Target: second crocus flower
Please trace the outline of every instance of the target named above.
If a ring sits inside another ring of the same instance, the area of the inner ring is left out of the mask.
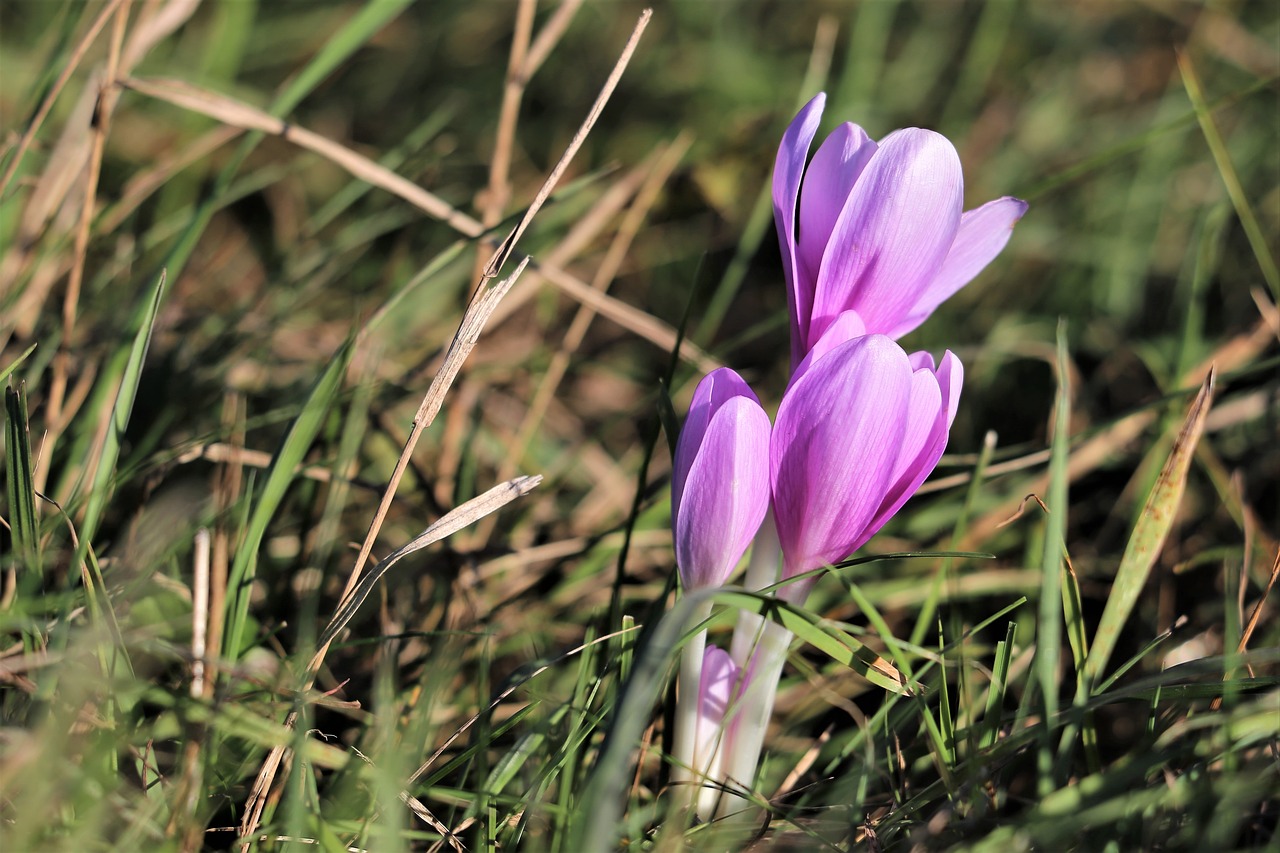
[[[673,461],[672,524],[677,565],[684,592],[723,586],[742,558],[765,517],[770,501],[769,447],[770,421],[755,395],[737,373],[726,367],[710,372],[696,388],[687,419],[680,432]],[[706,650],[706,631],[695,628],[710,612],[710,600],[694,610],[690,627],[695,630],[682,651],[675,716],[673,781],[682,786],[681,796],[708,816],[715,784],[719,781],[721,753],[711,732],[723,726],[728,686],[735,674],[727,654],[717,649]]]

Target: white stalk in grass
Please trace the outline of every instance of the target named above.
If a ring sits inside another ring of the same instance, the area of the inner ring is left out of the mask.
[[[734,715],[730,724],[731,736],[724,745],[725,757],[720,768],[727,790],[719,800],[717,816],[750,814],[749,800],[733,791],[745,792],[751,789],[772,710],[777,686],[793,634],[781,625],[755,612],[740,611],[735,629],[730,652],[733,662],[747,674],[744,687],[734,704]],[[756,537],[743,585],[749,590],[758,591],[774,585],[779,579],[781,551],[773,516],[770,512]]]
[[[675,709],[672,780],[678,785],[690,787],[704,783],[704,776],[709,776],[709,756],[699,755],[697,734],[699,726],[701,682],[706,645],[706,629],[699,631],[689,639],[682,651],[677,687],[677,698]],[[712,602],[708,600],[696,608],[686,628],[691,628],[704,622],[710,614]],[[689,794],[681,797],[687,804],[693,796]]]

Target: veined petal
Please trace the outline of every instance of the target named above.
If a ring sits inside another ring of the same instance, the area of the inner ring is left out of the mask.
[[[963,364],[950,350],[946,351],[936,372],[938,379],[943,400],[943,407],[946,412],[947,427],[948,431],[953,423],[959,405],[964,375]]]
[[[891,483],[909,401],[912,374],[906,354],[888,337],[871,335],[845,342],[814,362],[783,396],[770,446],[775,519],[784,557],[784,578],[843,559],[866,541],[864,530],[877,511]]]
[[[913,372],[925,369],[935,373],[935,362],[931,354],[927,351],[917,351],[908,355]]]
[[[805,172],[799,198],[799,232],[797,238],[797,271],[804,280],[811,282],[817,281],[823,255],[839,216],[861,173],[877,147],[860,126],[845,122],[835,129],[822,143]],[[817,333],[809,329],[809,341]]]
[[[954,240],[961,216],[963,184],[960,162],[952,144],[934,131],[911,128],[896,131],[884,139],[862,172],[837,221],[822,261],[813,306],[811,324],[850,308],[858,310],[871,333],[884,333],[897,328],[935,277]]]
[[[792,364],[798,363],[803,354],[809,316],[813,306],[813,282],[803,280],[799,273],[796,252],[796,222],[801,183],[809,148],[818,128],[825,104],[825,93],[819,93],[802,108],[784,133],[776,158],[773,180],[773,204],[788,291],[788,297],[792,327]]]
[[[870,538],[888,521],[915,492],[935,466],[947,442],[949,422],[939,378],[930,365],[914,370],[912,377],[911,394],[905,427],[891,482],[873,519],[867,526],[866,537]]]
[[[753,395],[733,372],[722,368],[705,377],[694,396],[698,406],[691,410],[692,432],[683,430],[678,442],[673,477],[673,531],[677,565],[686,590],[722,584],[744,554],[765,515],[769,500],[768,445],[770,430],[769,419]],[[702,414],[709,410],[710,418],[703,423]]]
[[[888,334],[896,338],[913,330],[927,319],[939,305],[976,277],[1004,248],[1011,236],[1013,228],[1027,210],[1027,203],[1013,197],[1004,197],[987,203],[976,209],[963,213],[955,239],[933,280],[921,294],[910,311]]]
[[[684,424],[681,429],[673,462],[672,491],[673,527],[676,509],[680,504],[686,478],[691,467],[703,444],[704,437],[713,414],[724,402],[735,397],[744,397],[759,405],[758,399],[747,383],[734,370],[727,368],[719,368],[707,374],[697,386]]]
[[[816,335],[817,339],[804,358],[796,367],[789,384],[793,384],[818,359],[840,345],[867,333],[865,324],[855,310],[849,310],[842,313],[823,328],[811,327],[811,335]]]

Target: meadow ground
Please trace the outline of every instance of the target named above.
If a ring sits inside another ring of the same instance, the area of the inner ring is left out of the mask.
[[[0,524],[0,846],[2,850],[580,850],[584,849],[1183,850],[1276,849],[1280,822],[1280,556],[1280,239],[1280,15],[1274,2],[660,1],[604,111],[495,278],[481,276],[574,138],[644,9],[629,2],[11,0],[0,7],[0,374],[7,389]],[[818,583],[789,656],[754,793],[765,810],[753,825],[688,824],[668,786],[675,585],[669,521],[672,426],[708,368],[733,364],[774,410],[788,381],[787,304],[767,191],[778,140],[798,106],[819,89],[829,93],[824,127],[855,120],[875,138],[912,124],[944,132],[960,150],[968,206],[1008,193],[1031,203],[1003,256],[903,342],[913,349],[953,349],[967,366],[963,403],[939,469],[881,535]]]

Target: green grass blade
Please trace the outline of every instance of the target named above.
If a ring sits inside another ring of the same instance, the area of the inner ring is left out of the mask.
[[[1005,639],[997,642],[990,686],[988,693],[983,720],[983,730],[979,743],[980,749],[984,750],[995,744],[999,732],[1005,698],[1009,685],[1008,681],[1017,626],[1015,622],[1010,622]]]
[[[587,851],[615,849],[630,774],[629,769],[633,754],[651,717],[651,711],[667,679],[672,657],[694,614],[698,613],[715,593],[710,590],[700,590],[684,596],[663,616],[637,656],[632,675],[619,695],[600,754],[585,783],[584,792],[571,833],[571,842],[565,849]]]
[[[258,552],[269,523],[280,506],[308,449],[318,432],[339,390],[352,353],[352,344],[349,340],[335,356],[312,390],[302,410],[291,426],[275,455],[261,493],[249,517],[245,532],[228,575],[228,592],[225,616],[227,628],[222,653],[229,661],[237,660],[240,651],[250,603],[250,587],[256,571]]]
[[[1062,583],[1063,548],[1068,512],[1068,471],[1071,388],[1069,382],[1066,322],[1060,320],[1057,336],[1057,375],[1059,384],[1055,406],[1054,431],[1051,448],[1047,504],[1049,508],[1046,524],[1042,564],[1042,578],[1038,611],[1036,667],[1046,720],[1058,714],[1059,686],[1059,670],[1063,616]],[[1038,761],[1040,794],[1044,795],[1054,789],[1052,748],[1049,743],[1051,728],[1044,725]]]
[[[878,633],[893,663],[903,675],[909,687],[915,684],[917,677],[900,643],[894,636],[887,621],[875,606],[855,584],[850,583],[845,586],[855,603]],[[917,699],[916,706],[931,740],[935,753],[935,764],[946,787],[950,790],[953,780],[950,769],[954,759],[954,752],[939,726],[933,713],[917,689],[912,688],[912,693]]]
[[[749,270],[751,262],[773,220],[772,197],[772,179],[761,186],[730,262],[703,312],[703,319],[692,336],[695,341],[706,342],[716,333],[737,296]],[[792,111],[798,111],[816,92],[824,87],[830,68],[830,46],[816,45]]]
[[[779,623],[805,642],[837,661],[853,669],[869,681],[893,693],[909,695],[912,691],[900,672],[873,651],[847,633],[807,612],[767,595],[755,593],[722,590],[716,593],[716,601],[744,611],[756,612]]]
[[[84,516],[79,528],[80,546],[76,564],[82,559],[94,536],[112,490],[112,482],[121,447],[121,440],[127,428],[134,405],[143,368],[166,282],[166,273],[162,271],[145,305],[127,357],[101,454],[92,478]]]
[[[980,498],[985,475],[995,449],[997,438],[996,432],[988,431],[984,437],[983,445],[973,469],[964,500],[952,531],[952,550],[958,550],[968,526],[969,518]],[[953,565],[953,557],[948,556],[941,559],[911,634],[911,643],[918,645],[922,643],[929,625],[934,618]]]
[[[4,368],[0,368],[0,383],[5,382],[9,376],[18,367],[35,351],[38,345],[37,343],[33,343]]]
[[[1173,524],[1186,482],[1186,476],[1207,417],[1214,390],[1215,372],[1211,370],[1190,408],[1172,449],[1129,539],[1085,665],[1084,684],[1089,690],[1100,681],[1119,638],[1120,631],[1131,613],[1152,567]]]
[[[40,563],[39,522],[36,505],[25,386],[20,383],[17,389],[5,388],[6,423],[5,428],[5,486],[8,510],[8,522],[15,561],[28,575],[39,571]]]
[[[372,0],[327,40],[324,46],[276,97],[267,110],[272,116],[282,117],[291,111],[338,67],[363,46],[384,26],[407,6],[412,0]],[[223,203],[223,198],[240,167],[261,140],[263,133],[252,133],[247,135],[217,177],[215,191],[194,211],[190,223],[166,257],[166,265],[175,277],[179,276],[197,243],[216,211]]]
[[[1267,238],[1252,209],[1223,139],[1213,119],[1212,113],[1205,100],[1198,76],[1187,54],[1179,51],[1177,58],[1185,89],[1228,194],[1244,229],[1255,258],[1275,300],[1280,301],[1280,269],[1270,251]]]

